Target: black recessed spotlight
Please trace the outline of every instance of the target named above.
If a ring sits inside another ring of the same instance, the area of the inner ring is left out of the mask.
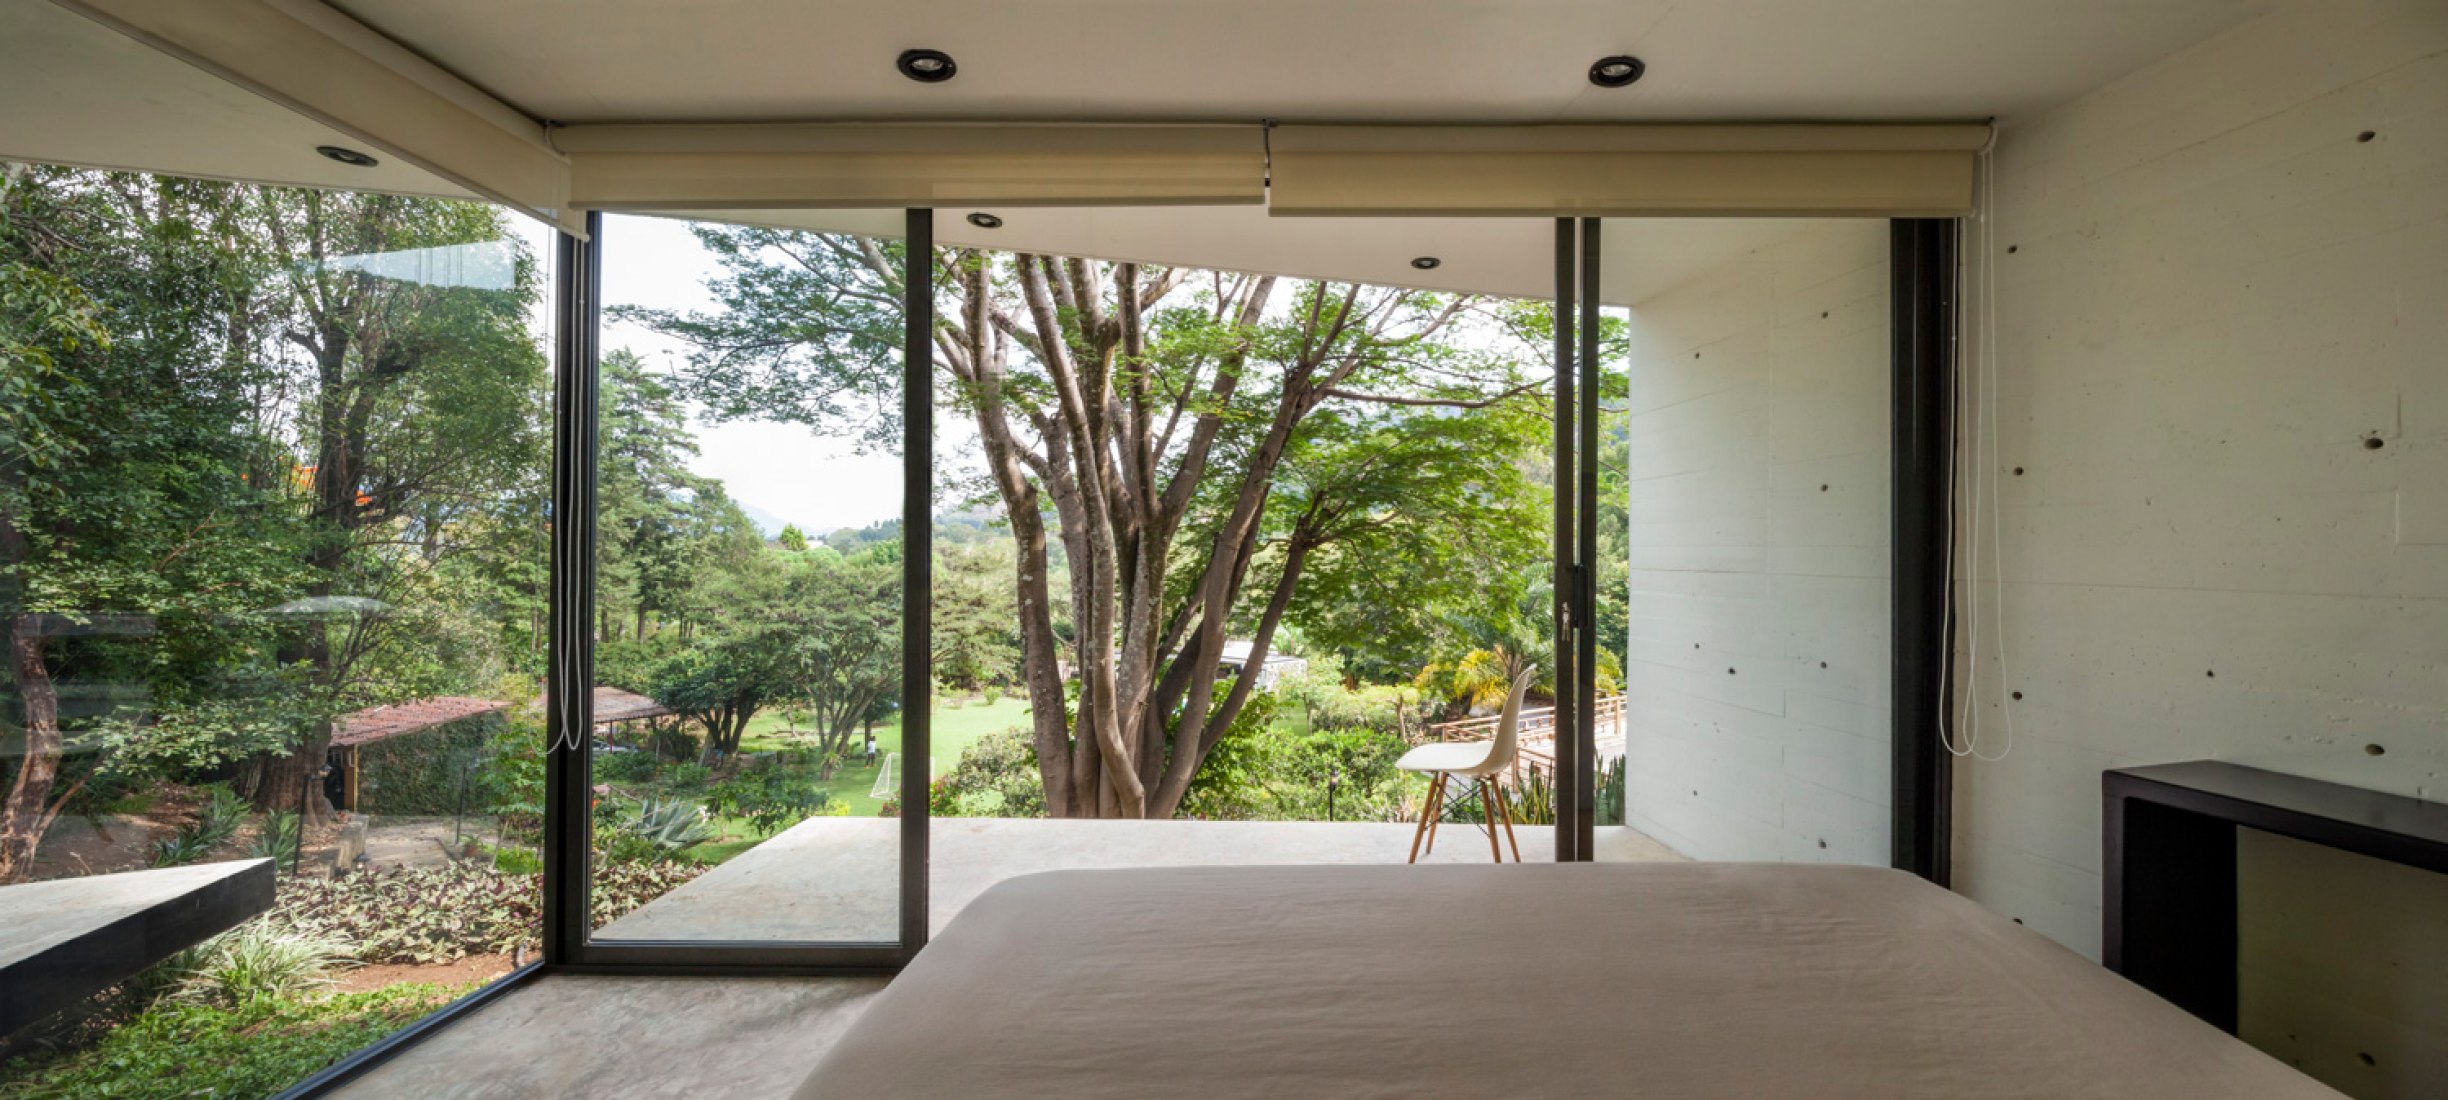
[[[965,220],[973,226],[983,229],[993,229],[1000,228],[1004,223],[1000,217],[983,211],[970,213]]]
[[[1440,266],[1441,261],[1438,257],[1430,256],[1421,256],[1411,260],[1410,264],[1413,268],[1424,271],[1436,269]]]
[[[901,73],[912,80],[927,83],[947,82],[957,73],[957,65],[949,54],[935,49],[919,48],[902,51],[895,64]]]
[[[1590,82],[1600,87],[1617,88],[1627,86],[1639,80],[1645,71],[1645,64],[1638,58],[1628,55],[1615,55],[1600,59],[1591,65],[1588,75]]]
[[[354,149],[330,145],[316,146],[317,153],[331,160],[354,167],[372,167],[380,163],[374,156]]]

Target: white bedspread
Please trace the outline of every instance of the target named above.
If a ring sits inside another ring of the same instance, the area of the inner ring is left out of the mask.
[[[1898,872],[1821,865],[1631,864],[1144,869],[1036,874],[997,885],[966,908],[831,1050],[797,1094],[802,1100],[899,1098],[1684,1097],[1804,1098],[2005,1097],[2332,1097],[2336,1094],[2090,962],[1960,897]]]

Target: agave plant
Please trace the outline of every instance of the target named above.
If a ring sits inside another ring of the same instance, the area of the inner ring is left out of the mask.
[[[635,814],[622,825],[627,831],[648,841],[664,854],[669,855],[716,838],[717,831],[698,804],[674,799],[648,799],[639,804]]]
[[[249,854],[258,857],[284,858],[293,855],[297,850],[299,817],[294,811],[276,811],[266,815],[258,834],[248,847]]]

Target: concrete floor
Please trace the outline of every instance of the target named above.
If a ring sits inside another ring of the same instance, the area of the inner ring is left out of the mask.
[[[532,1098],[785,1097],[886,983],[877,979],[710,979],[556,976],[544,978],[429,1038],[339,1092],[350,1100],[528,1100]],[[931,823],[931,926],[938,930],[989,885],[1007,878],[1045,870],[1179,865],[1400,863],[1408,853],[1412,826],[1356,823],[1148,822],[951,819]],[[893,820],[824,818],[804,823],[601,930],[598,938],[835,940],[890,937],[893,924]],[[1683,857],[1626,826],[1599,829],[1599,858],[1608,861],[1676,860]],[[1434,862],[1487,860],[1487,837],[1466,825],[1441,831]],[[1551,859],[1551,828],[1517,829],[1524,861]]]

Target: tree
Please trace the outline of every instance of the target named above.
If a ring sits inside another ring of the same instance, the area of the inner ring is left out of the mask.
[[[954,408],[967,416],[982,440],[988,480],[1015,533],[1014,585],[1039,769],[1052,811],[1060,816],[1171,816],[1203,760],[1247,703],[1254,677],[1229,677],[1219,666],[1228,626],[1251,594],[1252,664],[1260,663],[1303,570],[1302,555],[1287,552],[1266,590],[1250,590],[1251,568],[1266,541],[1277,473],[1320,408],[1352,404],[1467,410],[1488,408],[1531,390],[1512,360],[1450,339],[1475,302],[1424,292],[1029,255],[955,251],[935,257],[945,291],[933,348]],[[688,365],[692,389],[717,415],[795,420],[881,444],[895,438],[901,274],[897,245],[810,233],[706,226],[696,234],[727,270],[711,289],[721,308],[709,314],[631,311],[629,316],[697,345]],[[1059,539],[1070,586],[1071,662],[1081,686],[1076,707],[1066,705],[1048,538]]]
[[[819,734],[819,755],[844,754],[852,735],[900,686],[901,581],[897,560],[872,550],[847,559],[809,561],[790,568],[781,602],[765,615],[789,637],[787,663],[793,698],[805,704]]]
[[[306,464],[313,536],[305,551],[308,607],[325,607],[335,595],[368,602],[353,607],[402,608],[436,581],[433,563],[456,548],[458,523],[512,492],[537,493],[541,487],[545,364],[526,327],[526,312],[539,293],[533,260],[508,239],[502,211],[482,204],[373,194],[248,187],[239,196],[249,230],[270,245],[277,260],[257,289],[267,313],[261,344],[298,396],[294,413]],[[333,711],[432,692],[449,685],[450,670],[423,660],[414,641],[433,621],[416,613],[352,613],[299,615],[283,660],[301,662]],[[259,805],[284,804],[290,791],[307,791],[307,820],[328,818],[330,805],[306,778],[325,760],[331,731],[326,723],[265,764],[255,793]]]
[[[706,729],[702,762],[710,767],[738,752],[743,733],[754,715],[771,701],[787,693],[792,685],[786,640],[774,630],[700,640],[674,656],[656,672],[648,693],[659,703]]]
[[[1014,570],[1014,548],[1008,540],[937,546],[937,566],[934,577],[932,646],[936,676],[943,683],[968,690],[1015,681],[1021,660],[1013,590],[1009,578]]]
[[[0,184],[0,613],[6,616],[10,724],[23,733],[0,808],[0,882],[23,878],[49,824],[90,780],[202,768],[285,742],[317,718],[297,697],[295,681],[270,662],[271,627],[261,611],[296,583],[299,539],[280,450],[251,411],[265,374],[235,350],[251,319],[243,291],[258,259],[228,219],[231,185],[11,165]],[[87,704],[72,710],[61,705],[64,687]]]
[[[778,535],[776,541],[780,548],[790,552],[799,553],[807,551],[810,546],[805,535],[795,524],[786,523]]]

